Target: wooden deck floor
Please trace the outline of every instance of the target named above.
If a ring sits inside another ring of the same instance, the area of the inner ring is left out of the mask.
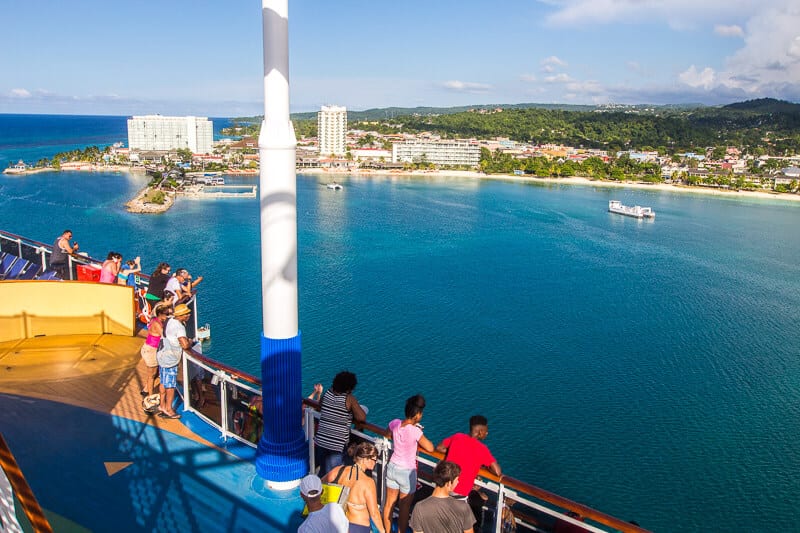
[[[143,343],[143,338],[114,335],[71,335],[40,337],[0,343],[0,392],[60,402],[91,409],[155,426],[210,446],[215,446],[187,429],[177,420],[164,419],[145,413],[142,408],[142,390],[147,368],[141,359],[139,351]]]

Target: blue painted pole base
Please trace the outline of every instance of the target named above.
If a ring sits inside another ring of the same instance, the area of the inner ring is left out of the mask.
[[[301,353],[301,340],[299,331],[297,336],[289,339],[271,339],[261,335],[261,369],[263,400],[263,432],[258,444],[256,456],[256,471],[264,480],[281,483],[298,480],[308,473],[308,447],[302,427]]]

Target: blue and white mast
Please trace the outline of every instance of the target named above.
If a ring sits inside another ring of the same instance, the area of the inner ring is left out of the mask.
[[[260,162],[260,216],[263,331],[261,341],[261,370],[263,394],[263,432],[257,448],[256,471],[272,488],[291,488],[308,472],[308,453],[302,428],[301,345],[298,322],[297,227],[295,157],[296,139],[289,111],[288,0],[262,0],[264,64],[264,115],[259,140]]]

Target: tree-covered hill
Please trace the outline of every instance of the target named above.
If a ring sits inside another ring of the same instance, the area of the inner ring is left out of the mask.
[[[719,107],[701,106],[604,105],[600,106],[577,106],[546,104],[486,105],[445,108],[424,107],[410,108],[387,108],[348,112],[348,121],[351,128],[377,131],[381,133],[405,132],[412,133],[427,131],[449,138],[481,138],[506,137],[519,142],[540,144],[551,143],[613,151],[651,149],[666,153],[704,150],[709,147],[734,146],[753,154],[787,155],[800,153],[800,104],[772,99],[758,99]],[[292,114],[297,135],[316,136],[316,112]],[[240,119],[249,125],[238,133],[257,134],[260,117]]]
[[[751,153],[767,153],[777,155],[800,152],[800,105],[774,100],[745,102],[736,106],[683,109],[654,108],[650,111],[633,112],[629,110],[593,111],[571,111],[536,109],[511,109],[485,114],[471,112],[432,116],[407,116],[395,118],[395,122],[402,123],[404,131],[431,131],[447,137],[470,137],[479,138],[508,137],[519,142],[552,143],[612,150],[643,149],[657,149],[666,153],[704,149],[711,146],[733,146],[740,147]]]

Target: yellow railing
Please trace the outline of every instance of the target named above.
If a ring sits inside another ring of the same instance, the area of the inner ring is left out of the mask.
[[[5,281],[0,284],[0,342],[50,335],[101,334],[107,333],[132,336],[135,332],[135,306],[132,287],[87,282],[35,281]]]

